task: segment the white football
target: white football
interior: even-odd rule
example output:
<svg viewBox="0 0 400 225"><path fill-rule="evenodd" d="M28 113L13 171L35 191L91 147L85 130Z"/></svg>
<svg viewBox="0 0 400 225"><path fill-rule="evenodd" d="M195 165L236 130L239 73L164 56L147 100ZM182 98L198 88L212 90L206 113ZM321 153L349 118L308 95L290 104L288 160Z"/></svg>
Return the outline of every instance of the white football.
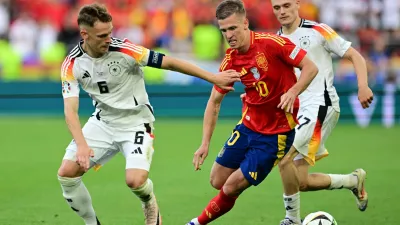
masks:
<svg viewBox="0 0 400 225"><path fill-rule="evenodd" d="M302 225L337 225L337 223L333 216L326 212L320 211L317 212L311 213L304 218Z"/></svg>

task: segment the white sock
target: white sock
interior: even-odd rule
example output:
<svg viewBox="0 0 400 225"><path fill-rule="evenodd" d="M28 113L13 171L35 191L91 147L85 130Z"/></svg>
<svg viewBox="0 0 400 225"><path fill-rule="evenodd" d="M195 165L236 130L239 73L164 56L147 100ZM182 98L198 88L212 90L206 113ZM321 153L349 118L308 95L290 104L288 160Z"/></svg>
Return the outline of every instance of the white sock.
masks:
<svg viewBox="0 0 400 225"><path fill-rule="evenodd" d="M93 208L92 203L91 197L87 189L81 180L81 177L73 178L62 177L58 176L58 179L61 185L64 197L71 208L74 211L84 220L86 225L97 225L97 222L95 212Z"/></svg>
<svg viewBox="0 0 400 225"><path fill-rule="evenodd" d="M143 204L149 203L153 201L151 200L154 200L153 195L153 184L151 180L149 179L147 179L147 180L143 185L138 188L134 189L131 189L134 194L138 197L139 197Z"/></svg>
<svg viewBox="0 0 400 225"><path fill-rule="evenodd" d="M290 196L283 195L285 208L286 210L286 218L288 218L292 220L294 222L301 224L300 211L300 192L297 192L297 193Z"/></svg>
<svg viewBox="0 0 400 225"><path fill-rule="evenodd" d="M352 189L356 187L357 185L358 179L357 181L357 176L356 176L352 174L343 175L335 174L327 174L329 175L331 179L331 183L329 188L330 190L335 189L339 189L343 188Z"/></svg>
<svg viewBox="0 0 400 225"><path fill-rule="evenodd" d="M192 224L195 225L201 225L199 222L197 217L193 219L192 219L189 224L192 225Z"/></svg>

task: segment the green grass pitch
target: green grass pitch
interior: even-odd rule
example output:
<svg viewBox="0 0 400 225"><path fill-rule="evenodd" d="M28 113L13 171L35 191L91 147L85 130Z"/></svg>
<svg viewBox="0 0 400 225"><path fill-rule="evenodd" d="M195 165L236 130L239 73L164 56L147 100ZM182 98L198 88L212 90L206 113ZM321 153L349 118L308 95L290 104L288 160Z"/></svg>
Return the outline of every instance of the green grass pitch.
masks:
<svg viewBox="0 0 400 225"><path fill-rule="evenodd" d="M64 202L56 175L58 167L64 154L64 150L71 138L62 118L16 117L0 117L0 149L2 153L0 159L0 225L77 225L83 223ZM303 193L301 198L302 216L314 211L323 210L332 214L340 225L362 225L397 224L397 213L399 209L400 190L396 190L400 171L399 161L400 151L395 144L400 137L400 126L389 130L377 125L365 129L350 125L339 124L328 141L327 146L331 156L320 161L311 171L335 173L348 173L360 166L367 171L367 181L366 185L370 200L367 212L359 212L350 191L344 190ZM155 192L161 208L164 225L182 225L199 214L211 198L218 192L209 186L209 173L215 157L237 121L221 121L218 125L213 138L210 154L201 171L195 172L191 164L193 154L201 140L202 120L170 120L162 119L155 123L156 130L155 151L150 176L155 185ZM90 171L83 179L91 194L96 212L104 225L145 224L139 201L126 187L124 180L124 158L119 155L97 172ZM282 196L282 187L277 168L267 178L260 186L248 189L238 200L234 209L212 224L219 225L277 225L284 215Z"/></svg>

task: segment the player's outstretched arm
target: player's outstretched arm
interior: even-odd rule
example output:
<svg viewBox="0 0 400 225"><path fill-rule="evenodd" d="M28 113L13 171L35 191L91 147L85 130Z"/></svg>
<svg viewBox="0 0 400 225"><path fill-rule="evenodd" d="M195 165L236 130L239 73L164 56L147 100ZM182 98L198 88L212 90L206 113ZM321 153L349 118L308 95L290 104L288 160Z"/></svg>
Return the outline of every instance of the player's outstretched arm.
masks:
<svg viewBox="0 0 400 225"><path fill-rule="evenodd" d="M281 96L281 101L278 107L288 112L293 113L293 107L295 100L299 94L301 94L309 85L318 73L318 69L316 65L306 56L302 59L302 60L298 66L301 70L300 78L294 86L288 90L285 94Z"/></svg>
<svg viewBox="0 0 400 225"><path fill-rule="evenodd" d="M198 150L194 154L193 162L195 170L199 170L204 161L208 155L209 147L211 138L217 122L220 109L221 103L225 95L219 92L214 88L213 88L205 110L203 124L203 134L202 143Z"/></svg>
<svg viewBox="0 0 400 225"><path fill-rule="evenodd" d="M64 111L66 123L76 143L78 148L77 153L77 163L87 171L90 165L90 161L89 157L94 157L93 151L89 147L83 135L80 122L78 113L79 103L79 97L70 97L68 98L64 98Z"/></svg>
<svg viewBox="0 0 400 225"><path fill-rule="evenodd" d="M357 77L358 83L358 98L363 108L368 108L371 103L372 103L373 97L373 93L371 89L370 89L368 85L367 66L365 60L361 54L356 50L354 48L350 47L343 56L343 58L345 58L349 60L353 63Z"/></svg>
<svg viewBox="0 0 400 225"><path fill-rule="evenodd" d="M171 57L167 56L164 56L162 61L161 68L164 69L175 71L193 76L203 79L209 82L214 84L223 89L229 91L234 91L232 84L237 81L240 81L240 73L233 70L224 71L216 75L200 68L200 67L194 65L188 62Z"/></svg>

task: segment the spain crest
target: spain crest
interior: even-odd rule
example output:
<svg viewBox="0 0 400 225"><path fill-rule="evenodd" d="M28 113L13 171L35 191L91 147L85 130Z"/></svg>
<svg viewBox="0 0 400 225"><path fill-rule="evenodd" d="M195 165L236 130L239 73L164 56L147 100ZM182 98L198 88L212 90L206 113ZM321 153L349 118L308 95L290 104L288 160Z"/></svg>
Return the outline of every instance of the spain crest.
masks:
<svg viewBox="0 0 400 225"><path fill-rule="evenodd" d="M256 60L258 67L265 71L269 70L268 69L268 62L264 54L265 53L258 53L260 54L256 55Z"/></svg>

